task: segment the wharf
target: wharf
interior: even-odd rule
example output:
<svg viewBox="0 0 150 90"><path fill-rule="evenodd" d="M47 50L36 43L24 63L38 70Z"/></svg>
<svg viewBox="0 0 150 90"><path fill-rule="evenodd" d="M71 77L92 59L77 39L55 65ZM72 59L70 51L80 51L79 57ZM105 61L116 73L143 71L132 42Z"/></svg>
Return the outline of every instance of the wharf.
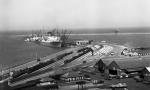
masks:
<svg viewBox="0 0 150 90"><path fill-rule="evenodd" d="M38 60L34 60L29 62L16 66L13 66L1 71L0 74L1 75L3 75L8 73L12 71L16 71L27 68L27 67L31 67L39 63L39 62L36 61ZM78 49L82 47L77 47L75 48L70 48L66 49L54 54L41 58L40 57L40 62L45 62L55 57L56 57L61 54L65 52L73 51Z"/></svg>

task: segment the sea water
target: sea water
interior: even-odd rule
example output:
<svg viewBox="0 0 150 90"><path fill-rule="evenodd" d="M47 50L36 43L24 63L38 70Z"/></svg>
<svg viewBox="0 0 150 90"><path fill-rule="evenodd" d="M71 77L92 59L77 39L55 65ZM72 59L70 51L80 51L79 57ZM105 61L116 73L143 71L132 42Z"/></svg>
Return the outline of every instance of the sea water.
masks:
<svg viewBox="0 0 150 90"><path fill-rule="evenodd" d="M2 69L2 68L16 65L24 63L35 59L38 58L53 54L54 53L58 52L64 49L65 48L55 48L42 46L31 42L26 42L24 41L25 37L22 35L0 35L0 69ZM68 38L79 39L85 39L97 41L103 41L115 43L127 46L134 47L150 47L150 34L148 33L137 33L139 34L133 33L120 33L116 34L112 33L97 33L95 34L73 34Z"/></svg>

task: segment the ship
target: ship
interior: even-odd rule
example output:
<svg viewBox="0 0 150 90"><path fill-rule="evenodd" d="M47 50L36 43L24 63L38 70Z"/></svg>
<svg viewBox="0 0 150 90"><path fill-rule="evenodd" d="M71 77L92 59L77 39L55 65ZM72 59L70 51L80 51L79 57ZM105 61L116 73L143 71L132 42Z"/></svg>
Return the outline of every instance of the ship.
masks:
<svg viewBox="0 0 150 90"><path fill-rule="evenodd" d="M89 44L93 41L91 40L74 40L69 38L69 37L71 33L72 32L68 32L67 30L58 31L58 29L53 29L53 30L48 32L45 34L33 34L29 36L31 37L26 38L25 41L28 42L33 42L40 45L51 47L73 47L85 45Z"/></svg>
<svg viewBox="0 0 150 90"><path fill-rule="evenodd" d="M53 47L62 47L61 43L62 45L62 42L61 37L57 35L57 36L53 34L45 34L47 35L42 35L42 37L35 41L37 43L41 45Z"/></svg>
<svg viewBox="0 0 150 90"><path fill-rule="evenodd" d="M67 41L69 36L71 32L69 33L68 34L67 30L63 30L60 32L59 33L58 29L53 29L53 30L48 32L45 34L40 34L42 33L38 34L40 33L36 34L33 34L33 33L23 41L29 42L33 42L37 44L46 46L51 47L66 47L67 46L66 41Z"/></svg>

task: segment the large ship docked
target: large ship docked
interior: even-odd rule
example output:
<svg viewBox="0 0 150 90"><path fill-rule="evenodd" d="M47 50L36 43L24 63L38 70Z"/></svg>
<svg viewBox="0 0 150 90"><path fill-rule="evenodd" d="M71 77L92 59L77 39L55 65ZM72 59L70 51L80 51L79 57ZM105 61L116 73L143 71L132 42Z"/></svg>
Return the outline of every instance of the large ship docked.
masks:
<svg viewBox="0 0 150 90"><path fill-rule="evenodd" d="M47 34L49 35L45 35L39 38L39 39L35 42L38 43L45 46L58 47L62 47L62 41L60 36L54 36L50 34L51 35Z"/></svg>
<svg viewBox="0 0 150 90"><path fill-rule="evenodd" d="M30 42L34 42L34 43L46 46L55 47L63 47L63 45L62 44L66 41L64 40L68 39L68 37L67 39L68 35L66 35L66 30L65 33L61 33L61 34L57 31L56 30L56 29L55 29L50 32L45 33L47 34L40 34L42 33L38 34L33 34L29 36L29 37L25 39L25 41Z"/></svg>
<svg viewBox="0 0 150 90"><path fill-rule="evenodd" d="M70 33L69 31L69 33L65 30L60 33L61 32L57 32L59 31L55 29L50 32L45 33L47 34L33 34L29 36L29 37L25 39L25 41L30 42L34 42L34 43L46 46L55 47L68 47L77 46L90 44L92 41L93 40L75 40L69 39Z"/></svg>

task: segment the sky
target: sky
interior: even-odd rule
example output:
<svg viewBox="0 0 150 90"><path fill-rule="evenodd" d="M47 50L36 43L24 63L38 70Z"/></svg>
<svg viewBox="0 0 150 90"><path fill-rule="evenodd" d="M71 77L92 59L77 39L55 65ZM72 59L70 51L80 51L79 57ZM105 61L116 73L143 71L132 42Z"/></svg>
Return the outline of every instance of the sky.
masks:
<svg viewBox="0 0 150 90"><path fill-rule="evenodd" d="M150 25L150 0L0 0L0 30L31 30L40 29L63 28L67 29L69 28L73 29L80 28L108 28L129 27L149 27Z"/></svg>

